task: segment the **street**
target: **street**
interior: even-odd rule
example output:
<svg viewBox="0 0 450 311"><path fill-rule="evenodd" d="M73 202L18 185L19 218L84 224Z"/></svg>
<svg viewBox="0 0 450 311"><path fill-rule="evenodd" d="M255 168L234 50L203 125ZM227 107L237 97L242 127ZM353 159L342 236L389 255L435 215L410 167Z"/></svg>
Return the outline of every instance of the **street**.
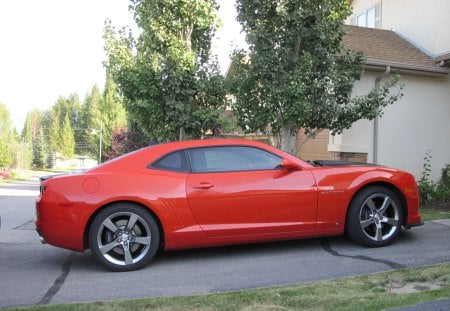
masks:
<svg viewBox="0 0 450 311"><path fill-rule="evenodd" d="M41 244L34 228L34 201L38 193L38 181L29 181L12 184L0 184L0 307L15 307L41 304L95 301L195 294L302 283L311 281L358 275L406 267L413 267L450 261L450 222L426 222L424 226L402 232L399 238L392 245L381 248L368 248L355 245L347 237L338 237L281 242L159 253L150 265L139 271L120 273L106 272L94 259L90 252L78 253Z"/></svg>

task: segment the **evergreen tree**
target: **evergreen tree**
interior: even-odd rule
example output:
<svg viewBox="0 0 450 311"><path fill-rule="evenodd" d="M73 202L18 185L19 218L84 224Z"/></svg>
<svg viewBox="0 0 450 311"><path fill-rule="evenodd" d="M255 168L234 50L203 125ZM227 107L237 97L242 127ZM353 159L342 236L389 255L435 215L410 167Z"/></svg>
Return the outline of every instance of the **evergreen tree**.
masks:
<svg viewBox="0 0 450 311"><path fill-rule="evenodd" d="M33 145L33 155L32 164L33 168L39 169L43 169L46 165L46 145L43 133L43 129L41 129L38 134Z"/></svg>
<svg viewBox="0 0 450 311"><path fill-rule="evenodd" d="M61 131L60 135L61 147L60 151L62 155L65 159L69 159L74 157L75 145L74 131L73 131L70 120L68 115L67 113L63 123L62 133Z"/></svg>
<svg viewBox="0 0 450 311"><path fill-rule="evenodd" d="M80 127L79 132L83 134L81 136L77 141L77 152L81 154L88 154L94 157L97 157L99 153L99 137L100 125L101 109L103 105L103 99L100 91L97 85L94 85L90 93L86 97L83 105L81 110L81 114Z"/></svg>

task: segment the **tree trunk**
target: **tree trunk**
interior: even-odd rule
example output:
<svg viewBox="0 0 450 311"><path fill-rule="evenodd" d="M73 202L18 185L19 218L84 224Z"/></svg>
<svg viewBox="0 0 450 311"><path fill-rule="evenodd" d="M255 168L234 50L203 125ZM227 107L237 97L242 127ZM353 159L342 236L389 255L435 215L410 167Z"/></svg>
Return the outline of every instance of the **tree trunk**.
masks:
<svg viewBox="0 0 450 311"><path fill-rule="evenodd" d="M185 139L185 131L184 127L180 127L179 134L179 140L182 141Z"/></svg>
<svg viewBox="0 0 450 311"><path fill-rule="evenodd" d="M281 128L281 133L277 136L279 136L279 145L280 149L289 153L294 154L295 140L296 136L295 135L294 130L291 126L285 125Z"/></svg>

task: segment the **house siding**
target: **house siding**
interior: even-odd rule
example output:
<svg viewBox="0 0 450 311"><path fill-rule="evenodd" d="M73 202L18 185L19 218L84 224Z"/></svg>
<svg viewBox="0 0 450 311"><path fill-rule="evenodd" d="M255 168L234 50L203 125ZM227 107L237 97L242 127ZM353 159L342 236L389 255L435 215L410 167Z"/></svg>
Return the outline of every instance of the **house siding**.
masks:
<svg viewBox="0 0 450 311"><path fill-rule="evenodd" d="M431 178L437 181L440 177L440 171L446 164L450 164L450 80L448 76L441 78L420 77L409 75L402 75L401 82L404 86L404 96L396 103L385 108L384 113L378 120L378 149L376 153L377 164L400 168L413 173L417 179L422 175L425 154L430 153L432 170ZM374 163L374 121L360 120L349 129L334 138L330 136L328 150L332 152L353 152L367 153L367 162ZM373 84L377 75L373 73L366 73L362 79L355 84L354 90L355 94L365 94Z"/></svg>
<svg viewBox="0 0 450 311"><path fill-rule="evenodd" d="M401 81L405 84L404 96L399 102L386 108L383 116L379 122L379 139L378 162L411 171L418 179L423 171L424 157L426 153L430 153L432 171L431 178L437 181L440 177L442 169L446 164L450 164L450 81L449 77L443 78L431 78L411 76L403 76Z"/></svg>
<svg viewBox="0 0 450 311"><path fill-rule="evenodd" d="M403 96L397 103L385 108L383 116L378 121L377 142L374 141L374 121L361 120L337 137L330 137L328 148L329 152L367 152L367 161L403 169L412 172L418 180L423 172L424 157L428 152L432 169L431 178L436 181L440 178L441 170L446 164L450 164L450 79L448 74L436 78L409 74L402 74L400 82L404 85ZM381 28L393 31L431 57L441 55L447 55L450 51L450 38L447 31L450 21L450 1L446 0L355 0L350 2L354 13L346 22L351 25L358 14L365 10L378 4L381 8ZM354 89L354 95L366 94L374 84L375 78L379 73L366 71L361 80L356 83Z"/></svg>

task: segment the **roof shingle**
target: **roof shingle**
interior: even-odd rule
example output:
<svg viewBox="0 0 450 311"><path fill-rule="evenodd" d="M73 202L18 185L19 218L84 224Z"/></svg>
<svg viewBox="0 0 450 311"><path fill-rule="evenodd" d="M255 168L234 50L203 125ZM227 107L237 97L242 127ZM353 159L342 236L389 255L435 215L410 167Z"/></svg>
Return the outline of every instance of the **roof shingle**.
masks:
<svg viewBox="0 0 450 311"><path fill-rule="evenodd" d="M418 70L428 70L436 72L448 73L447 69L439 67L434 59L404 39L393 31L355 26L348 26L348 31L343 40L344 45L351 50L356 51L362 51L367 59L367 64L382 63L390 64L395 66L416 68Z"/></svg>

